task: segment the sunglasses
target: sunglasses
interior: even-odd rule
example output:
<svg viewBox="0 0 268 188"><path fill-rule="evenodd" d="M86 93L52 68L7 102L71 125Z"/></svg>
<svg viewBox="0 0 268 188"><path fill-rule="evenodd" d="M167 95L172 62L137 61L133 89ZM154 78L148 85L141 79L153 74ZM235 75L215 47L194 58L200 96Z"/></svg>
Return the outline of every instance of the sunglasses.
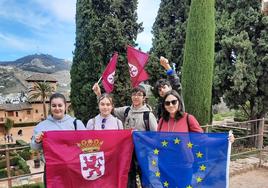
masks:
<svg viewBox="0 0 268 188"><path fill-rule="evenodd" d="M172 100L170 101L166 101L164 102L165 106L170 106L172 103L173 106L177 104L178 100Z"/></svg>
<svg viewBox="0 0 268 188"><path fill-rule="evenodd" d="M105 120L105 118L103 119L102 120L101 128L104 129L105 129L106 118Z"/></svg>

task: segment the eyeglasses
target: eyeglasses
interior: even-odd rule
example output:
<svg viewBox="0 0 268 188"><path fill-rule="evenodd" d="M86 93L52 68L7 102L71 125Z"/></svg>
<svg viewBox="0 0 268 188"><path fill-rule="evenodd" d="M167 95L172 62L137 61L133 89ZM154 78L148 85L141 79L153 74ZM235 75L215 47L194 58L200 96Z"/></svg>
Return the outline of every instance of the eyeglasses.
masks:
<svg viewBox="0 0 268 188"><path fill-rule="evenodd" d="M172 103L173 106L177 104L178 100L172 100L170 101L166 101L164 102L165 106L170 106Z"/></svg>
<svg viewBox="0 0 268 188"><path fill-rule="evenodd" d="M103 119L102 120L101 128L104 129L105 129L106 118L105 120L105 118Z"/></svg>
<svg viewBox="0 0 268 188"><path fill-rule="evenodd" d="M135 96L137 96L140 97L145 95L142 93L132 93L133 98Z"/></svg>

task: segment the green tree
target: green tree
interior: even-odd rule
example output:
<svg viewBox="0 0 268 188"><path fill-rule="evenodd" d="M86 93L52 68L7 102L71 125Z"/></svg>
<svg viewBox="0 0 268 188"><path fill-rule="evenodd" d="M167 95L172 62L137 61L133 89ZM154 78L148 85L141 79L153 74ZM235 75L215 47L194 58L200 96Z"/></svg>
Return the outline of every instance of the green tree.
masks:
<svg viewBox="0 0 268 188"><path fill-rule="evenodd" d="M197 0L192 0L189 15L187 26L186 37L185 49L182 73L182 91L184 99L186 111L194 115L201 124L205 124L210 123L211 119L211 110L212 88L212 78L213 74L214 54L215 30L215 17L214 0L205 0L201 1Z"/></svg>
<svg viewBox="0 0 268 188"><path fill-rule="evenodd" d="M46 101L49 98L53 91L53 89L49 83L44 81L45 82L38 82L34 83L34 86L30 88L29 92L30 94L28 98L30 102L33 100L41 100L43 105L43 112L45 120L47 118Z"/></svg>
<svg viewBox="0 0 268 188"><path fill-rule="evenodd" d="M10 129L14 126L14 121L12 119L8 118L6 118L6 120L4 124L4 128L6 133L9 134Z"/></svg>
<svg viewBox="0 0 268 188"><path fill-rule="evenodd" d="M131 88L126 57L126 45L129 44L134 46L137 35L142 29L141 24L137 24L137 0L78 0L76 6L76 38L74 55L72 68L71 69L71 98L72 106L76 116L84 122L97 114L97 103L95 94L92 91L92 87L95 82L97 82L112 55L116 50L119 54L115 79L115 91L113 91L116 105L122 105L129 104L130 98L128 94Z"/></svg>
<svg viewBox="0 0 268 188"><path fill-rule="evenodd" d="M215 103L219 102L219 98L222 97L229 108L243 110L249 120L264 117L268 109L268 55L268 17L261 14L260 8L261 6L260 2L239 0L238 1L224 0L222 1L217 1L216 7L217 7L216 21L217 25L216 38L216 53L215 76L213 87L213 102Z"/></svg>
<svg viewBox="0 0 268 188"><path fill-rule="evenodd" d="M175 63L177 72L180 72L183 60L183 55L185 39L186 31L186 26L190 4L190 0L162 0L159 8L157 16L153 25L152 33L153 35L152 43L152 47L150 51L151 56L148 65L148 71L150 74L150 82L152 85L160 78L165 78L166 76L163 69L159 64L159 57L163 56L169 59L171 63Z"/></svg>

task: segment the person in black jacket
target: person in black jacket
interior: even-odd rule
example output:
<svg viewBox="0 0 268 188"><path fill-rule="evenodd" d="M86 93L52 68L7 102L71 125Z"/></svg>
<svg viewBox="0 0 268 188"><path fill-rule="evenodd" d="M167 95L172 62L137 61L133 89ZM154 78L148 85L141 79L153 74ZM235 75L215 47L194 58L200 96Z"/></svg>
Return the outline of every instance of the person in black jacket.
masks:
<svg viewBox="0 0 268 188"><path fill-rule="evenodd" d="M183 99L181 93L181 86L180 79L174 70L170 67L168 59L165 59L167 58L161 56L160 59L160 64L165 68L168 79L159 79L156 83L154 89L157 91L154 93L157 93L159 98L156 110L156 115L158 120L160 119L162 112L162 107L161 109L163 98L167 92L171 91L172 89L177 91L181 96L182 102L182 108L183 112L185 110L184 105Z"/></svg>

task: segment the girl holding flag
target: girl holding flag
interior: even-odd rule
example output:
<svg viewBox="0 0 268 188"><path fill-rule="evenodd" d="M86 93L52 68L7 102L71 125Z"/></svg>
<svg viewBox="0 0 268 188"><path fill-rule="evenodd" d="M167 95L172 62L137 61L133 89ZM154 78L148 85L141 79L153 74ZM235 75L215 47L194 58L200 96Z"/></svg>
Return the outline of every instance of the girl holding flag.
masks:
<svg viewBox="0 0 268 188"><path fill-rule="evenodd" d="M90 130L100 130L123 129L123 126L122 121L112 115L111 113L114 107L113 99L111 95L106 93L103 93L98 99L98 105L100 113L95 117L89 120L87 124L87 129Z"/></svg>

